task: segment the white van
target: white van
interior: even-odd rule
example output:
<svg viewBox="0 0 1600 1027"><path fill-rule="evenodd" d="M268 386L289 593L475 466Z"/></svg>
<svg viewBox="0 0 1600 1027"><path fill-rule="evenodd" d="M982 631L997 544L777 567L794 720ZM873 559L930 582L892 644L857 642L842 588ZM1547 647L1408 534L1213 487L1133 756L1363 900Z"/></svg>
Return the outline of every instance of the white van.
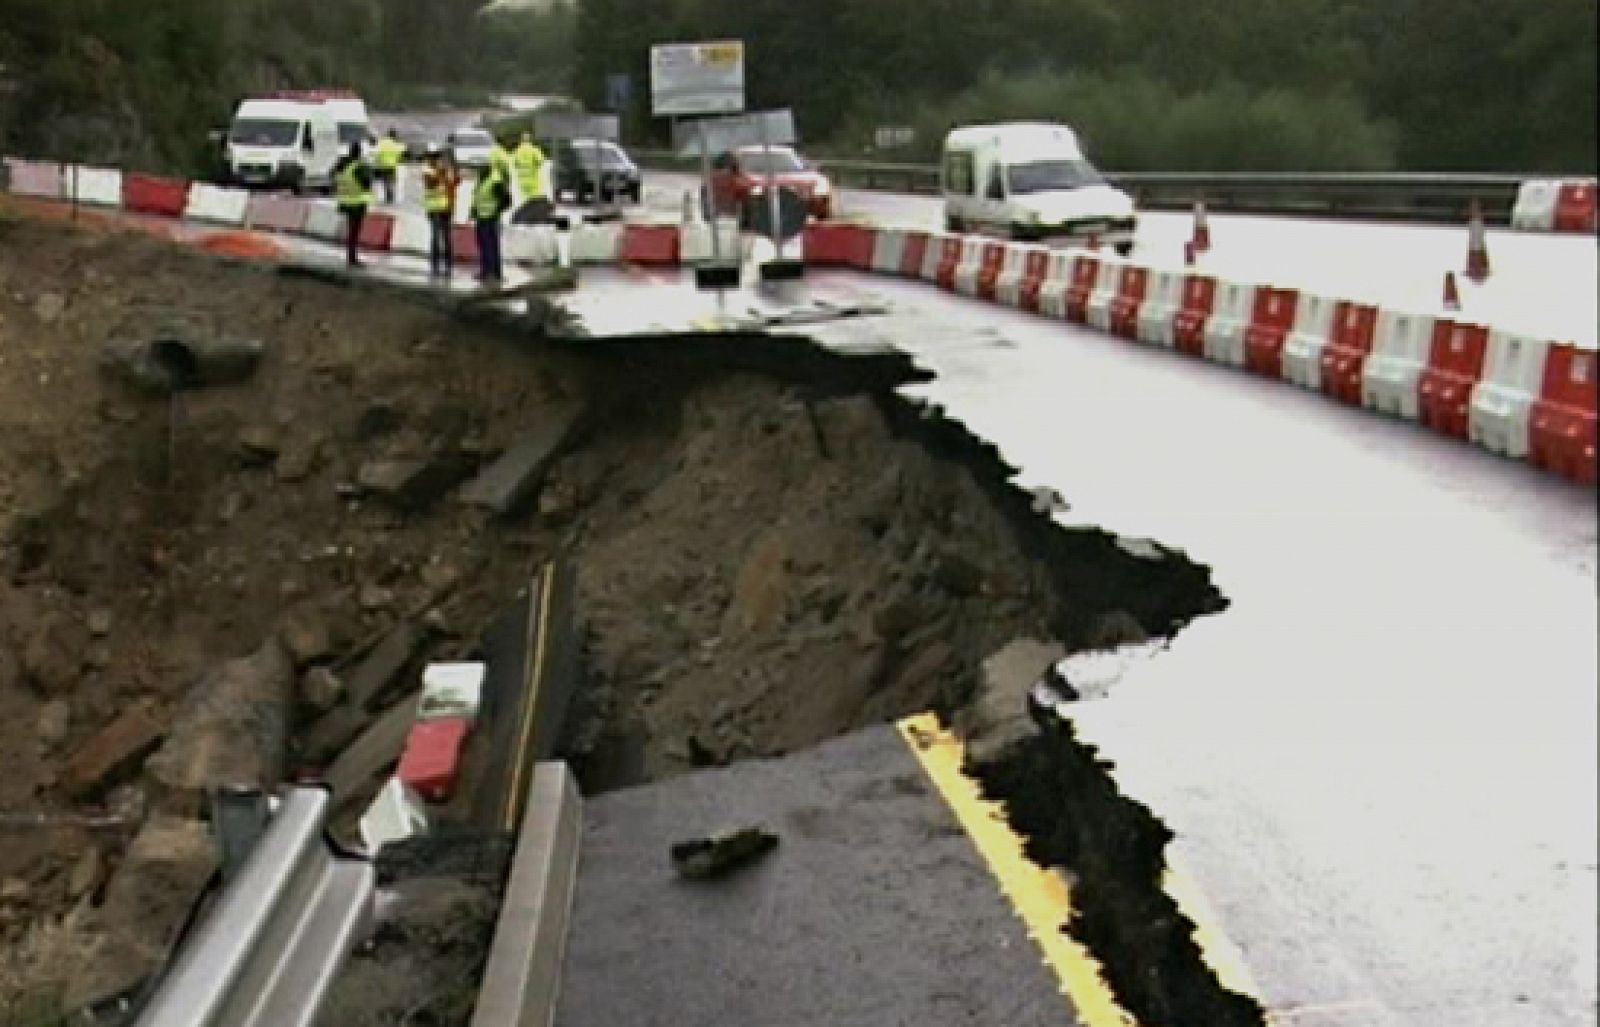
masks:
<svg viewBox="0 0 1600 1027"><path fill-rule="evenodd" d="M347 149L353 143L360 144L365 152L374 138L366 105L361 99L353 96L337 96L325 99L324 103L333 113L336 122L341 145Z"/></svg>
<svg viewBox="0 0 1600 1027"><path fill-rule="evenodd" d="M341 153L340 135L334 113L325 103L275 99L253 99L240 102L227 136L225 154L229 181L248 187L286 187L294 191L330 189L332 182L332 170Z"/></svg>
<svg viewBox="0 0 1600 1027"><path fill-rule="evenodd" d="M1022 240L1061 235L1081 242L1093 237L1127 255L1132 250L1136 225L1135 205L1128 194L1107 184L1085 157L1073 130L1060 124L1018 122L957 128L949 133L944 144L941 178L947 228L952 231L997 231Z"/></svg>

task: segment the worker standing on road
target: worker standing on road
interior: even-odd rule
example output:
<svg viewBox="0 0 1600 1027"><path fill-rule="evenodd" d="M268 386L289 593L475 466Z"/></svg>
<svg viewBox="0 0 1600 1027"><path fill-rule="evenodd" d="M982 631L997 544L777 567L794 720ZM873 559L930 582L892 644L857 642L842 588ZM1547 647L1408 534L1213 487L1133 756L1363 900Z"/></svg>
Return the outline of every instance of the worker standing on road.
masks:
<svg viewBox="0 0 1600 1027"><path fill-rule="evenodd" d="M487 167L478 169L472 195L472 212L480 258L479 281L489 284L499 283L503 277L500 243L501 218L511 205L510 187L506 176L492 160Z"/></svg>
<svg viewBox="0 0 1600 1027"><path fill-rule="evenodd" d="M458 177L454 168L438 148L429 148L428 162L423 174L425 208L430 224L430 273L439 276L449 276L453 263L452 226Z"/></svg>
<svg viewBox="0 0 1600 1027"><path fill-rule="evenodd" d="M394 204L396 197L396 191L399 168L407 148L398 138L396 129L391 128L386 136L378 141L375 148L376 166L376 178L383 186L385 202Z"/></svg>
<svg viewBox="0 0 1600 1027"><path fill-rule="evenodd" d="M547 221L552 211L546 198L545 179L546 158L542 150L534 142L530 132L524 132L517 148L512 152L511 157L519 193L519 206L513 218L514 222L520 224L535 224Z"/></svg>
<svg viewBox="0 0 1600 1027"><path fill-rule="evenodd" d="M372 173L363 160L360 143L351 143L349 149L334 168L335 193L338 210L346 218L346 249L348 266L361 266L358 254L358 247L362 223L372 202Z"/></svg>
<svg viewBox="0 0 1600 1027"><path fill-rule="evenodd" d="M544 197L543 179L546 158L543 152L534 142L530 132L524 132L518 145L511 155L521 199L524 202Z"/></svg>
<svg viewBox="0 0 1600 1027"><path fill-rule="evenodd" d="M504 183L509 187L513 172L513 164L511 152L500 137L493 137L494 141L489 157L490 167L500 174Z"/></svg>

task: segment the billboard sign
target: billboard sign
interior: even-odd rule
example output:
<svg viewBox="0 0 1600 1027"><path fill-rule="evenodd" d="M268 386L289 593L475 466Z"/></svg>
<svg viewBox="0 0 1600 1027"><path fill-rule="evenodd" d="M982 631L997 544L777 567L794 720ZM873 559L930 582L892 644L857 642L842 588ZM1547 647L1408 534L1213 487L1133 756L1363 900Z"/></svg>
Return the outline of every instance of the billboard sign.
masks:
<svg viewBox="0 0 1600 1027"><path fill-rule="evenodd" d="M681 44L659 44L651 47L651 88L653 113L658 116L684 116L737 113L744 109L745 67L743 42L738 40L717 41Z"/></svg>

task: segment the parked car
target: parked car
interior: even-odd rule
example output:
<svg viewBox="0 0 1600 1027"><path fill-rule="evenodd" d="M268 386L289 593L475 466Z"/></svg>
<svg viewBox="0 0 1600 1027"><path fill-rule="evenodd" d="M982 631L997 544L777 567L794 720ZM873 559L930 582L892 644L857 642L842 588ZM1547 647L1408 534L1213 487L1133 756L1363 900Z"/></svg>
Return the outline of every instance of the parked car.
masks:
<svg viewBox="0 0 1600 1027"><path fill-rule="evenodd" d="M446 141L446 147L454 163L459 167L484 168L490 164L491 156L495 143L493 136L487 130L472 128L463 128L450 133Z"/></svg>
<svg viewBox="0 0 1600 1027"><path fill-rule="evenodd" d="M559 143L555 146L553 188L557 200L570 195L578 203L626 198L629 202L638 203L642 197L642 176L640 170L623 148L612 142L596 139L575 139Z"/></svg>
<svg viewBox="0 0 1600 1027"><path fill-rule="evenodd" d="M749 197L762 195L770 178L778 188L795 191L805 203L809 216L819 219L830 218L833 209L832 184L828 178L788 146L747 146L719 155L713 162L711 186L715 209L720 213L742 213Z"/></svg>

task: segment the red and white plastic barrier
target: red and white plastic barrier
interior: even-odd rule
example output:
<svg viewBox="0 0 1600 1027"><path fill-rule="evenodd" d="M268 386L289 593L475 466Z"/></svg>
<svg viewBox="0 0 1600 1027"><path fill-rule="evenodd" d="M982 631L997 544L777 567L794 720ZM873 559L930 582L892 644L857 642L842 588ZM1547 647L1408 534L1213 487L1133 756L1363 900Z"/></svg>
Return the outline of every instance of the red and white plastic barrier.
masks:
<svg viewBox="0 0 1600 1027"><path fill-rule="evenodd" d="M1522 182L1519 186L1511 215L1511 228L1536 231L1596 232L1596 181L1590 180L1535 179Z"/></svg>
<svg viewBox="0 0 1600 1027"><path fill-rule="evenodd" d="M1427 361L1419 380L1419 409L1421 422L1436 430L1465 439L1469 433L1469 410L1471 394L1482 374L1488 339L1488 328L1441 318L1434 323Z"/></svg>
<svg viewBox="0 0 1600 1027"><path fill-rule="evenodd" d="M5 161L9 182L9 192L22 196L50 199L58 199L64 195L62 165L53 162L31 161L7 157Z"/></svg>
<svg viewBox="0 0 1600 1027"><path fill-rule="evenodd" d="M870 270L877 274L900 275L905 248L907 232L895 229L877 229L874 234Z"/></svg>
<svg viewBox="0 0 1600 1027"><path fill-rule="evenodd" d="M120 207L122 200L122 171L115 169L84 166L74 166L63 170L63 195L80 203L111 207Z"/></svg>
<svg viewBox="0 0 1600 1027"><path fill-rule="evenodd" d="M1123 276L1129 266L1121 261L1107 259L1102 265L1094 286L1084 304L1084 323L1103 331L1110 332L1111 322L1111 305L1121 291Z"/></svg>
<svg viewBox="0 0 1600 1027"><path fill-rule="evenodd" d="M1539 397L1532 403L1529 433L1529 458L1534 464L1585 484L1596 484L1597 410L1596 353L1563 343L1550 346L1547 352Z"/></svg>
<svg viewBox="0 0 1600 1027"><path fill-rule="evenodd" d="M1244 362L1247 367L1272 377L1281 377L1283 371L1282 354L1289 335L1294 328L1299 310L1299 297L1296 290L1264 286L1256 290L1249 322L1243 333Z"/></svg>
<svg viewBox="0 0 1600 1027"><path fill-rule="evenodd" d="M994 291L996 301L1004 305L1020 309L1038 309L1024 305L1024 300L1029 284L1033 282L1032 295L1036 304L1038 285L1042 283L1047 274L1052 251L1045 247L1036 245L1014 245L1007 248L1005 260L995 281Z"/></svg>
<svg viewBox="0 0 1600 1027"><path fill-rule="evenodd" d="M1138 322L1150 281L1151 269L1143 266L1126 265L1119 279L1118 290L1109 307L1109 329L1112 334L1131 340L1138 340Z"/></svg>
<svg viewBox="0 0 1600 1027"><path fill-rule="evenodd" d="M1332 334L1322 354L1321 367L1322 388L1325 393L1351 405L1360 405L1362 401L1362 384L1365 365L1373 349L1379 309L1372 305L1342 301L1336 306Z"/></svg>
<svg viewBox="0 0 1600 1027"><path fill-rule="evenodd" d="M245 223L250 196L247 191L196 182L189 186L185 205L180 215L186 219L236 226L241 226Z"/></svg>
<svg viewBox="0 0 1600 1027"><path fill-rule="evenodd" d="M1179 309L1173 317L1171 337L1173 346L1177 349L1198 356L1203 356L1205 329L1211 315L1217 292L1217 281L1213 276L1201 274L1188 274L1185 278Z"/></svg>
<svg viewBox="0 0 1600 1027"><path fill-rule="evenodd" d="M1529 452L1530 411L1541 392L1549 343L1530 336L1496 331L1490 333L1481 381L1474 387L1469 404L1468 434L1471 441L1499 454L1516 459L1525 459Z"/></svg>
<svg viewBox="0 0 1600 1027"><path fill-rule="evenodd" d="M1554 230L1559 231L1594 233L1597 229L1597 199L1596 184L1593 180L1563 182L1559 188L1554 218Z"/></svg>
<svg viewBox="0 0 1600 1027"><path fill-rule="evenodd" d="M1420 417L1418 385L1430 351L1434 319L1414 312L1381 310L1378 317L1372 352L1367 358L1362 374L1362 406L1412 420Z"/></svg>
<svg viewBox="0 0 1600 1027"><path fill-rule="evenodd" d="M1224 281L1219 283L1211 315L1204 330L1204 355L1208 360L1242 367L1245 363L1244 335L1251 321L1256 287L1248 284Z"/></svg>
<svg viewBox="0 0 1600 1027"><path fill-rule="evenodd" d="M1337 303L1333 298L1312 293L1301 292L1298 296L1293 328L1284 342L1281 352L1281 375L1285 380L1312 390L1321 390L1321 356L1332 333Z"/></svg>
<svg viewBox="0 0 1600 1027"><path fill-rule="evenodd" d="M1172 337L1173 320L1178 310L1182 307L1186 274L1180 271L1160 270L1153 272L1146 288L1146 297L1138 316L1138 339L1148 344L1172 348L1174 344Z"/></svg>

